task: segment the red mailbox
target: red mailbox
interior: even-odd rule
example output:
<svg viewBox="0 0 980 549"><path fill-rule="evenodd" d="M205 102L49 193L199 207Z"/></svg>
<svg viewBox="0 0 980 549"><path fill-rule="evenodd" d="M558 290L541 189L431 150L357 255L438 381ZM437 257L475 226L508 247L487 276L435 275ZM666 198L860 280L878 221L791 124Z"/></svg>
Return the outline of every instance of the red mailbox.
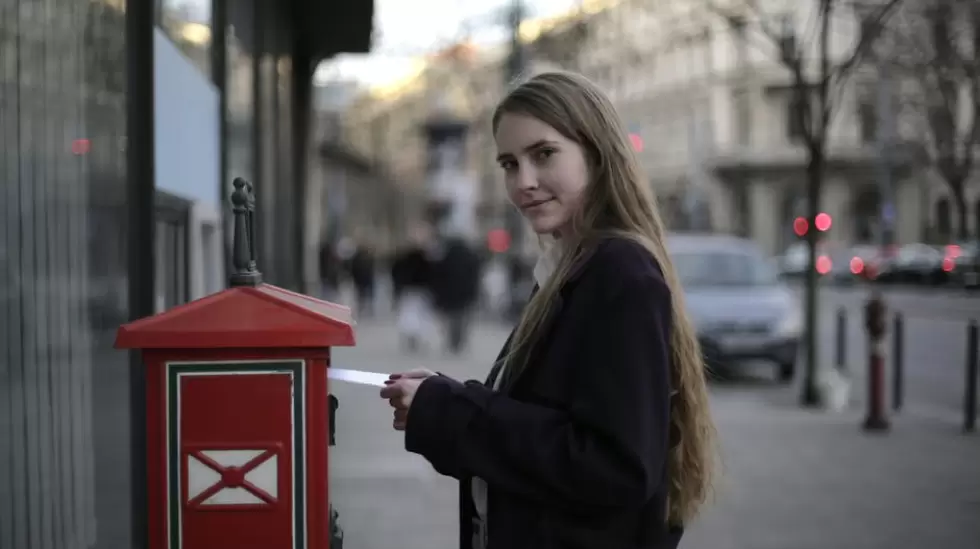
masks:
<svg viewBox="0 0 980 549"><path fill-rule="evenodd" d="M235 272L231 277L232 288L120 327L115 347L142 350L146 372L149 549L327 549L331 543L328 492L328 442L329 422L327 370L332 346L354 346L355 332L349 308L262 283L251 244L253 203L249 184L237 178L232 199L235 209Z"/></svg>

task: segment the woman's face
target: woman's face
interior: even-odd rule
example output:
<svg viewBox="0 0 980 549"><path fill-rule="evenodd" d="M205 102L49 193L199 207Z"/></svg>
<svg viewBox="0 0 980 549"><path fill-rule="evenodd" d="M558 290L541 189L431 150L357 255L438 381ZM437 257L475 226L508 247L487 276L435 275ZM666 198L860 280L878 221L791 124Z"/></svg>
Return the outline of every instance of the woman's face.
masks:
<svg viewBox="0 0 980 549"><path fill-rule="evenodd" d="M507 191L511 201L531 224L536 233L560 236L569 230L573 215L580 206L589 177L584 151L577 143L566 138L551 126L535 118L525 115L507 113L500 118L495 136L500 166L504 169Z"/></svg>

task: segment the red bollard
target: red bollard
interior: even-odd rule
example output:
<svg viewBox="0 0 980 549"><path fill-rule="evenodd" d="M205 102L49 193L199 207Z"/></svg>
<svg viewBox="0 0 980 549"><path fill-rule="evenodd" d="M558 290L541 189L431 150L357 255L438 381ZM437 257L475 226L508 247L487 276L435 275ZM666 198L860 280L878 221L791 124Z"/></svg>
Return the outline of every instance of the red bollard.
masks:
<svg viewBox="0 0 980 549"><path fill-rule="evenodd" d="M874 292L865 308L865 323L869 338L868 412L863 427L867 431L889 431L890 425L886 413L885 392L886 388L884 350L884 344L886 308L879 292Z"/></svg>

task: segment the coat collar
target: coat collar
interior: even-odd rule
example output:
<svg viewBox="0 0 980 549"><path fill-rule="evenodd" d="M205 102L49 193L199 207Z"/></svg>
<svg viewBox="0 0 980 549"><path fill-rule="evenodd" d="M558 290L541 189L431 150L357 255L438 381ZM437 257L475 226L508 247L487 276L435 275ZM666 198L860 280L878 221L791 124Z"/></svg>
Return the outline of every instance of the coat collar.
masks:
<svg viewBox="0 0 980 549"><path fill-rule="evenodd" d="M588 264L596 252L596 246L583 244L577 251L577 255L561 285L547 316L543 319L539 328L539 340L532 348L519 351L526 356L516 356L514 363L525 365L516 373L504 371L503 366L504 358L509 354L514 335L512 331L496 361L486 382L491 388L500 374L504 375L500 385L500 392L510 393L519 380L531 369L542 348L542 344L548 336L561 315L565 298L585 271ZM535 285L531 295L537 293L539 286Z"/></svg>

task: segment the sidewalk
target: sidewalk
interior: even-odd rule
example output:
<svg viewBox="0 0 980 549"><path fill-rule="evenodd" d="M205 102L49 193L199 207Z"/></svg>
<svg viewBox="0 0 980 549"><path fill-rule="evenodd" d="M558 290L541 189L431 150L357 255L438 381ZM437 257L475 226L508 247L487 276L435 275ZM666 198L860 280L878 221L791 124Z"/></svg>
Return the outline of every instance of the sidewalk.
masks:
<svg viewBox="0 0 980 549"><path fill-rule="evenodd" d="M860 429L864 415L853 410L840 414L808 411L777 404L770 397L754 398L737 389L716 391L714 411L722 441L724 476L715 502L685 536L684 547L719 549L902 549L906 548L967 549L980 548L980 435L964 436L947 424L914 418L894 418L891 433L869 435Z"/></svg>
<svg viewBox="0 0 980 549"><path fill-rule="evenodd" d="M894 417L891 433L870 436L859 429L864 415L856 410L838 414L800 410L787 394L794 389L755 384L714 386L713 409L722 441L724 475L716 499L684 537L682 549L977 549L980 545L980 434L964 435L947 423L912 417ZM422 458L404 453L401 437L390 430L390 411L379 402L374 388L343 386L334 389L342 404L338 414L338 446L331 449L331 495L340 512L348 549L436 549L456 547L456 482L436 475ZM459 377L481 377L505 335L505 329L483 325L469 356L459 360L434 351L430 356L402 357L391 326L366 323L359 328L359 348L338 350L336 364L385 372L390 364L431 367Z"/></svg>

